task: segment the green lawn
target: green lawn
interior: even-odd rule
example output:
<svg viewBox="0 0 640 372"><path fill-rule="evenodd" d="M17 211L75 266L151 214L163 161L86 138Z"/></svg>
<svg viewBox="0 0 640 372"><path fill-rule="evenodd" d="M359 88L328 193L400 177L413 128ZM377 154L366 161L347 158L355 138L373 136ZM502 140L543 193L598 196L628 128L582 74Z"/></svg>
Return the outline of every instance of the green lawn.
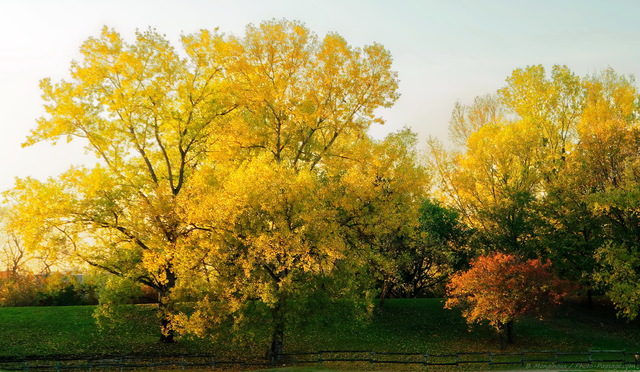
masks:
<svg viewBox="0 0 640 372"><path fill-rule="evenodd" d="M457 311L446 310L442 309L443 299L418 299L404 300L388 300L381 309L377 309L373 321L368 325L359 329L327 332L319 332L295 335L288 345L296 350L315 349L369 350L393 352L419 352L440 353L456 351L499 351L499 341L494 331L487 326L477 325L470 328ZM556 310L553 316L543 319L526 318L516 322L514 329L515 343L508 346L506 351L535 350L550 350L585 351L591 349L624 349L636 351L640 350L640 321L629 322L615 317L615 310L603 303L597 303L592 311L585 306L574 302L567 304Z"/></svg>
<svg viewBox="0 0 640 372"><path fill-rule="evenodd" d="M128 323L110 330L99 330L92 316L92 306L60 307L0 308L0 356L75 354L80 355L166 353L170 354L189 353L229 353L229 343L213 343L201 340L182 340L174 345L164 345L156 343L159 336L153 309L147 305L138 307ZM370 323L355 328L320 326L315 329L289 333L285 341L285 352L295 352L325 350L369 350L379 352L413 352L498 351L498 340L491 328L482 326L469 327L456 311L443 310L441 299L422 299L402 300L387 300L383 306L376 309ZM515 324L515 344L509 345L507 351L532 350L562 350L585 351L591 349L624 349L640 352L640 321L628 322L616 318L612 308L602 304L591 310L574 302L560 308L555 315L546 319L523 319Z"/></svg>
<svg viewBox="0 0 640 372"><path fill-rule="evenodd" d="M202 342L185 341L171 345L158 344L159 329L153 308L147 305L138 305L127 323L112 329L99 330L93 317L95 306L0 308L0 356L53 355L61 354L94 355L160 353L172 353L208 352L210 345Z"/></svg>

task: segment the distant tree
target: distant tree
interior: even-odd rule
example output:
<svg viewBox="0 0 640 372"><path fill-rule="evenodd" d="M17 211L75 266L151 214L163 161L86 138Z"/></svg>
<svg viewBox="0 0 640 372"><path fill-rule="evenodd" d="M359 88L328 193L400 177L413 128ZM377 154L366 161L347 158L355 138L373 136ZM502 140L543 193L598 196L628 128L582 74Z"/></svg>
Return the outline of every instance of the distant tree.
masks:
<svg viewBox="0 0 640 372"><path fill-rule="evenodd" d="M0 261L5 271L13 275L17 275L20 270L24 269L24 265L28 259L24 246L17 235L12 231L6 231L2 231L4 241L0 242Z"/></svg>
<svg viewBox="0 0 640 372"><path fill-rule="evenodd" d="M470 231L460 220L459 214L453 209L445 206L437 201L427 198L420 203L418 222L394 236L390 243L387 263L391 265L381 284L381 303L387 297L406 297L413 298L421 296L441 294L447 281L452 273L468 265L471 253L467 241L470 235Z"/></svg>
<svg viewBox="0 0 640 372"><path fill-rule="evenodd" d="M500 253L495 253L488 256L480 256L472 262L471 267L468 271L458 273L453 276L448 286L448 298L444 306L450 309L460 307L463 315L469 324L487 322L497 330L500 338L501 348L504 348L505 336L508 343L513 342L513 321L523 315L530 315L541 316L550 306L558 303L567 293L568 286L563 282L557 279L551 270L551 262L544 263L537 259L523 260L517 256Z"/></svg>
<svg viewBox="0 0 640 372"><path fill-rule="evenodd" d="M625 286L615 273L629 268L627 257L639 252L638 193L640 181L640 164L639 95L632 76L619 75L610 68L592 76L579 78L565 66L554 66L549 72L539 65L514 70L494 100L490 96L478 97L472 106L456 105L452 116L450 130L455 147L452 151L436 141L431 141L432 165L440 200L457 209L465 222L476 231L469 245L488 252L497 251L519 255L526 258L545 258L553 260L555 272L565 278L580 283L590 299L594 283L598 282L625 314L636 314L639 302L633 299L633 291L621 289L636 287L640 270L633 268L633 275L624 275Z"/></svg>

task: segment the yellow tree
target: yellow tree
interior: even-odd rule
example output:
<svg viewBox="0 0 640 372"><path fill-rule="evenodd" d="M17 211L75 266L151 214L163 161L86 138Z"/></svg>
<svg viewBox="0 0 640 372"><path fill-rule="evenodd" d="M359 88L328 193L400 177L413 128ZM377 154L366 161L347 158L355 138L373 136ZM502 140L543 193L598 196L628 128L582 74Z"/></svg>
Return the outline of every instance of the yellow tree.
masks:
<svg viewBox="0 0 640 372"><path fill-rule="evenodd" d="M21 219L17 225L29 239L52 250L69 253L87 263L117 276L152 286L159 294L159 311L163 330L162 341L173 342L173 332L168 320L171 309L171 293L177 279L174 253L193 229L179 217L184 200L180 196L221 137L221 132L236 104L229 100L219 59L209 55L204 58L199 43L190 38L183 38L186 57L182 58L163 36L152 30L137 32L135 43L126 43L116 31L104 27L100 37L88 39L81 47L82 59L71 64L71 79L54 83L45 78L41 83L47 114L39 120L26 145L42 141L72 140L78 138L84 141L87 151L96 155L101 163L94 168L74 168L62 175L44 182L28 179L19 181L10 196Z"/></svg>
<svg viewBox="0 0 640 372"><path fill-rule="evenodd" d="M409 129L388 135L382 142L372 144L369 149L362 148L359 162L350 166L349 172L339 179L340 185L336 193L341 195L339 207L343 236L352 248L364 253L359 256L367 259L366 264L374 274L374 278L381 284L380 300L383 301L390 287L397 281L402 267L406 262L407 257L415 253L414 259L418 260L419 252L424 249L425 237L419 228L420 208L426 197L429 180L424 167L418 163L415 147L417 142L415 135Z"/></svg>
<svg viewBox="0 0 640 372"><path fill-rule="evenodd" d="M469 138L466 152L457 156L454 161L455 167L449 176L451 197L463 214L468 224L480 232L486 244L492 245L494 249L521 252L531 245L531 226L534 215L533 203L539 191L539 173L535 167L536 155L536 132L523 121L509 123L496 123L484 125Z"/></svg>
<svg viewBox="0 0 640 372"><path fill-rule="evenodd" d="M504 105L520 119L537 129L539 160L538 166L547 181L562 167L565 156L571 151L577 137L577 124L580 118L584 104L584 90L580 79L565 66L554 65L548 78L544 66L536 65L521 69L516 69L507 80L507 85L498 91L499 96Z"/></svg>
<svg viewBox="0 0 640 372"><path fill-rule="evenodd" d="M452 112L449 127L450 138L455 145L464 149L471 135L487 124L493 124L504 120L506 113L506 106L502 103L497 95L476 96L472 105L465 105L459 102L456 103Z"/></svg>
<svg viewBox="0 0 640 372"><path fill-rule="evenodd" d="M555 184L558 175L565 165L565 160L575 144L577 136L577 127L584 101L584 90L579 78L564 66L554 66L549 77L542 66L530 66L524 69L516 69L507 80L506 86L498 91L497 99L478 98L472 106L458 105L454 111L450 128L453 140L461 148L460 152L448 151L432 141L433 163L438 174L443 195L458 208L473 226L492 244L501 245L503 249L524 254L523 247L540 249L536 231L541 225L540 205Z"/></svg>
<svg viewBox="0 0 640 372"><path fill-rule="evenodd" d="M338 34L330 34L321 39L297 22L275 20L248 26L244 37L227 37L217 46L228 53L224 65L225 76L238 107L231 142L237 155L233 160L210 168L199 185L202 189L215 190L209 198L198 200L199 208L189 208L189 219L207 236L208 248L203 250L200 272L206 274L205 282L229 283L221 287L211 286L211 292L190 317L185 314L178 316L186 331L202 333L202 329L216 324L221 313L228 312L239 323L244 319L241 310L257 300L266 305L266 319L261 328L269 328L270 354L275 357L281 354L285 330L295 306L299 306L304 298L322 293L355 297L355 276L344 273L361 269L368 253L349 229L357 218L368 223L371 234L375 220L383 230L396 225L411 207L397 203L384 206L377 200L396 189L398 198L411 192L418 194L423 191L416 186L425 180L420 177L404 177L402 167L419 169L402 152L402 145L372 142L365 132L372 122L381 121L374 113L377 108L390 106L397 98L397 76L391 69L391 56L382 46L375 44L361 49L350 46ZM339 285L333 284L340 276L344 281ZM196 187L193 192L199 196L202 191ZM214 298L224 298L223 306ZM394 186L396 182L407 190Z"/></svg>
<svg viewBox="0 0 640 372"><path fill-rule="evenodd" d="M549 77L542 66L530 66L514 71L497 95L504 114L487 123L487 115L478 115L480 104L456 107L452 121L452 133L463 148L460 152L448 152L435 142L432 148L442 194L462 212L481 234L477 235L524 255L529 254L553 258L556 269L568 278L581 281L590 293L594 271L594 254L599 245L597 256L605 265L595 277L611 289L617 287L617 298L622 302L624 289L638 280L632 279L624 285L614 273L617 263L621 273L628 269L626 257L635 257L638 233L636 214L637 207L638 93L631 78L620 76L610 69L600 74L580 79L564 66L554 66ZM525 253L518 246L527 241L531 243ZM527 252L537 247L536 252Z"/></svg>
<svg viewBox="0 0 640 372"><path fill-rule="evenodd" d="M248 319L246 312L258 303L265 305L259 329L270 342L270 354L275 357L282 353L285 331L298 323L312 321L313 317L337 311L336 306L356 316L369 309L371 275L383 275L392 264L388 246L395 235L409 232L417 220L418 207L425 194L425 174L408 152L400 133L379 143L368 140L359 145L359 160L349 159L340 167L323 167L322 171L305 169L297 170L274 161L271 153L263 153L224 170L219 166L206 183L216 185L210 198L199 202L200 209L192 209L191 222L206 234L198 239L203 250L198 272L206 275L197 279L206 290L191 316L182 313L176 317L182 330L202 335L222 324L230 317L239 333L251 321L255 328L255 319Z"/></svg>
<svg viewBox="0 0 640 372"><path fill-rule="evenodd" d="M640 135L638 101L639 94L632 77L620 76L610 68L599 74L586 78L584 82L587 91L585 109L578 127L580 142L570 160L573 171L570 178L578 186L576 190L600 224L601 231L600 246L596 251L597 265L594 278L603 286L624 317L633 318L637 317L639 305L640 271L638 267L640 252L640 220L637 215L640 210L640 157Z"/></svg>
<svg viewBox="0 0 640 372"><path fill-rule="evenodd" d="M414 200L422 201L424 173L409 153L410 143L395 138L378 144L367 137L366 130L372 122L381 122L374 110L391 105L397 98L397 75L391 68L391 55L380 45L352 48L338 35L332 33L320 40L300 23L275 20L248 26L245 37L224 36L204 30L182 38L186 56L182 59L163 37L152 31L137 33L136 43L128 44L115 32L106 28L99 39L90 39L82 46L83 60L72 65L70 82L42 83L47 112L27 142L83 137L89 150L102 160L95 168L74 168L59 177L43 182L21 179L9 195L21 217L24 235L36 237L31 244L69 253L87 263L122 278L149 285L158 291L164 341L172 341L175 328L201 333L220 319L210 315L218 310L240 317L242 308L260 301L268 310L272 356L281 354L287 312L301 294L319 293L331 286L335 294L351 293L356 297L353 270L365 270L371 247L357 239L364 234L376 234L375 224L386 233L409 223ZM198 302L190 318L174 309L175 299L183 295ZM341 276L348 285L329 284Z"/></svg>

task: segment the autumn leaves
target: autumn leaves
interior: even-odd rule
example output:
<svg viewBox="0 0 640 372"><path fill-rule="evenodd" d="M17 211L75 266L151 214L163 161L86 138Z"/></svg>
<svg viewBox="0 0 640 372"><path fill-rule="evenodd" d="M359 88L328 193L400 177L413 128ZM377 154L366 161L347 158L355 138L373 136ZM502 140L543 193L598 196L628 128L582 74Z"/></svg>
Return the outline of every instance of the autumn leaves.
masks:
<svg viewBox="0 0 640 372"><path fill-rule="evenodd" d="M580 283L585 291L591 291L598 282L625 316L636 317L639 303L637 299L637 266L632 269L638 253L638 221L637 216L638 174L638 93L632 78L619 75L610 69L581 79L564 66L554 66L549 77L542 65L515 70L497 95L479 98L470 106L457 105L450 128L458 149L446 150L434 140L431 145L433 164L443 197L463 213L466 223L476 229L475 239L485 254L497 251L519 256L512 268L524 265L531 259L547 258L553 261L555 271L565 278ZM497 306L490 308L476 299L497 289L477 290L472 286L490 282L488 277L503 278L506 286L508 269L500 269L483 279L471 279L472 273L481 269L473 267L470 272L456 276L449 290L456 296L461 296L463 290L469 293L466 300L451 300L451 304L469 301L466 315L469 320L486 319L497 325L507 320L494 318L501 312ZM496 254L475 261L475 265L498 264L502 256ZM497 291L512 294L526 291L498 287ZM535 284L535 280L529 284L542 288L542 283ZM543 299L538 295L525 297Z"/></svg>
<svg viewBox="0 0 640 372"><path fill-rule="evenodd" d="M340 304L356 315L368 311L376 280L383 288L402 287L400 269L429 282L427 275L441 283L468 256L500 252L519 256L524 269L499 269L544 280L550 267L538 259L552 259L567 277L590 285L596 268L588 263L595 253L605 267L620 265L618 250L636 250L636 205L632 202L637 185L637 92L629 80L610 71L581 80L565 67L554 67L549 79L540 65L515 71L498 95L478 98L472 106L457 105L451 124L455 151L432 141L429 173L417 158L415 135L406 129L377 142L366 134L371 123L381 121L375 109L391 106L398 98L398 80L389 51L377 44L356 49L335 33L320 39L299 22L275 20L248 26L242 38L204 30L181 38L183 50L177 51L165 37L152 30L137 33L131 44L109 28L82 44L82 60L72 63L70 81L41 82L47 112L26 143L80 138L100 162L93 169L75 168L49 181L20 180L11 192L12 225L32 251L55 252L55 256L109 273L108 289L142 283L158 292L163 341L172 342L175 332L210 335L233 329L269 345L272 355L280 354L289 322ZM424 229L425 209L456 218L438 203L425 202L429 193L459 212L466 227L456 240ZM605 269L595 278L615 288L616 283ZM457 289L465 280L456 275L450 292L460 299ZM106 302L100 313L108 317L116 305ZM256 318L269 334L255 332ZM412 290L417 293L422 284L415 280ZM482 318L502 324L509 319Z"/></svg>
<svg viewBox="0 0 640 372"><path fill-rule="evenodd" d="M298 22L273 21L248 26L243 38L205 31L183 37L184 54L176 51L164 37L152 30L137 33L135 43L128 44L116 31L106 28L100 37L89 39L82 47L83 60L72 63L70 81L42 82L48 116L42 117L27 143L64 138L82 138L101 163L94 169L76 169L43 183L33 180L24 180L10 193L18 216L15 227L30 232L32 226L45 226L49 234L31 242L32 249L64 251L72 258L111 274L113 283L124 280L148 285L158 291L163 340L172 343L175 331L198 334L216 333L216 325L242 327L256 301L266 306L273 353L281 350L285 325L304 298L322 293L326 300L361 297L367 290L367 263L373 254L369 245L411 222L424 191L425 174L412 155L413 135L405 132L380 143L370 139L365 132L372 122L382 120L374 114L376 108L390 106L397 98L398 77L391 69L391 55L380 45L352 48L339 35L330 34L321 40ZM185 300L195 304L195 311L178 308ZM106 316L116 304L106 304L101 313ZM35 207L46 199L47 208Z"/></svg>

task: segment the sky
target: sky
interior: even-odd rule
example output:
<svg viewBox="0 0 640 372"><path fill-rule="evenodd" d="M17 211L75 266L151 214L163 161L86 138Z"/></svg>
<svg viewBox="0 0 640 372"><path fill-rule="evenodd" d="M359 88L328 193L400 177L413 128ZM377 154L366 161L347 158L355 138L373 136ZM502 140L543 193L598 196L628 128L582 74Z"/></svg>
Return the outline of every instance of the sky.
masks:
<svg viewBox="0 0 640 372"><path fill-rule="evenodd" d="M157 0L0 0L0 190L11 188L16 177L32 177L43 179L60 174L74 164L92 165L96 160L83 152L82 143L41 143L25 148L21 146L44 112L38 84L46 76L55 81L68 77L70 62L79 58L79 46L89 37L98 36L103 26L114 27L125 39L132 40L135 30L153 27L178 46L180 35L218 27L223 33L243 36L245 25L275 18L301 21L320 37L329 32L338 32L352 45L361 47L377 41L391 52L399 76L401 97L392 108L378 111L387 124L370 128L371 135L378 138L407 126L419 134L421 148L426 146L426 139L431 135L446 141L450 115L456 101L469 105L476 96L493 93L505 84L505 80L514 69L541 64L549 71L555 64L566 65L579 76L595 74L608 67L621 74L640 75L640 1L632 0L528 0L324 0L183 0L179 1Z"/></svg>

